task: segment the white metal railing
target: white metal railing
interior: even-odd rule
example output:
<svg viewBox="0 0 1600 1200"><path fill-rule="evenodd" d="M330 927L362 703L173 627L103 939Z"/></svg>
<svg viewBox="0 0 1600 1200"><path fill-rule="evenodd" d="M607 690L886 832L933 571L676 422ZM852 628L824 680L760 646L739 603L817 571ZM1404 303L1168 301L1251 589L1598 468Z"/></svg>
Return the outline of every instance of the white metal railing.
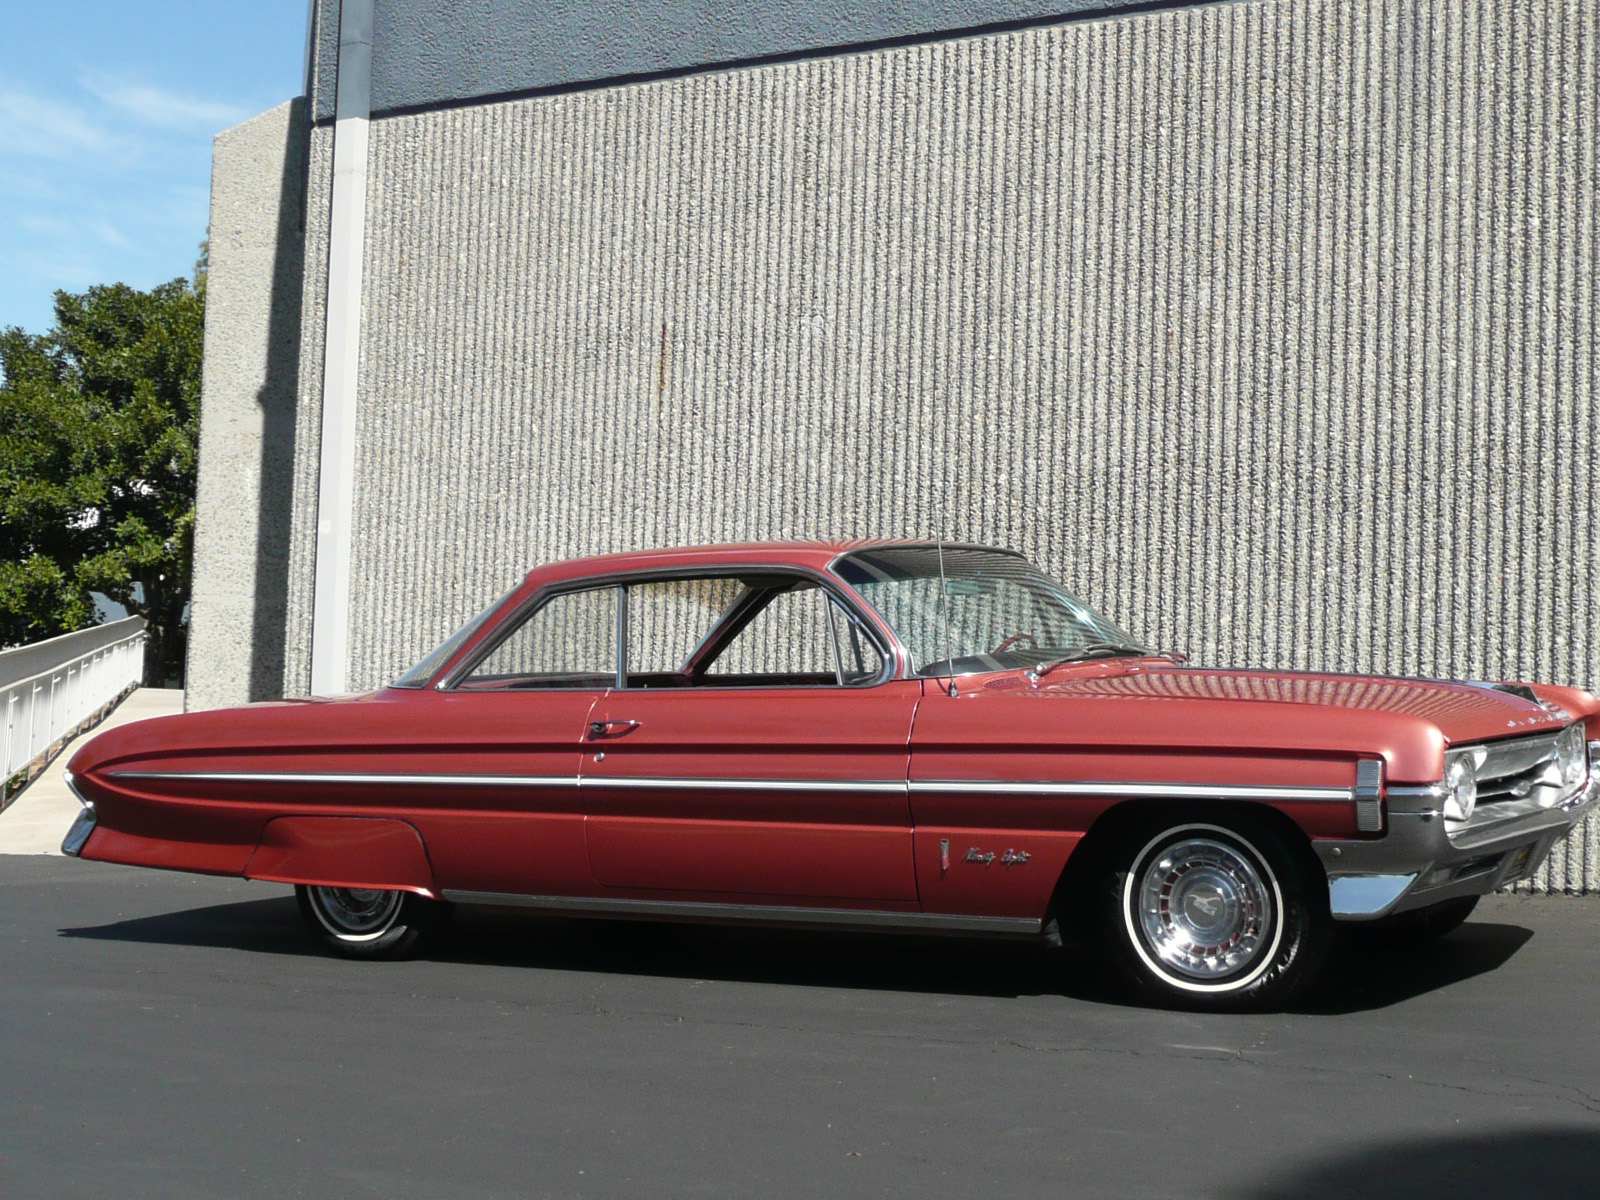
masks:
<svg viewBox="0 0 1600 1200"><path fill-rule="evenodd" d="M0 724L4 724L0 749L0 806L4 805L19 775L23 783L37 773L76 733L94 723L108 707L141 683L146 635L144 619L135 617L0 653ZM6 668L32 671L23 678L5 680Z"/></svg>

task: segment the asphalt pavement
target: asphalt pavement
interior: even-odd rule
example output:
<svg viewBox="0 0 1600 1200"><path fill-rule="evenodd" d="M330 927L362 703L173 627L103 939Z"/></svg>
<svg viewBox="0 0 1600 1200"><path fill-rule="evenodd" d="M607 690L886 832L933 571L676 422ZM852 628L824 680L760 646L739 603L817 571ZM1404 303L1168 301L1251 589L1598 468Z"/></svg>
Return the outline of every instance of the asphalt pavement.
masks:
<svg viewBox="0 0 1600 1200"><path fill-rule="evenodd" d="M1090 956L1020 943L634 925L463 912L452 941L430 958L402 963L352 963L327 956L303 931L288 888L40 857L0 856L0 1197L1212 1197L1245 1200L1570 1199L1600 1195L1600 1042L1593 1034L1600 984L1600 902L1558 897L1495 896L1465 928L1420 953L1345 945L1318 999L1291 1013L1241 1017L1174 1013L1133 1006L1108 989Z"/></svg>

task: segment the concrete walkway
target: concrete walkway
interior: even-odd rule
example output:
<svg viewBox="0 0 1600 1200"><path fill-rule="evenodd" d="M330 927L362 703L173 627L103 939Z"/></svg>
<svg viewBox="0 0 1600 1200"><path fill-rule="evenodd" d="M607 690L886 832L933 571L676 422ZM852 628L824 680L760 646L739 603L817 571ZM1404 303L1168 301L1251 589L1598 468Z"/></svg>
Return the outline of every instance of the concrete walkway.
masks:
<svg viewBox="0 0 1600 1200"><path fill-rule="evenodd" d="M0 854L59 854L61 842L82 806L62 780L66 765L83 742L110 728L139 720L182 712L184 692L177 689L139 688L123 700L105 720L71 742L50 764L0 815Z"/></svg>

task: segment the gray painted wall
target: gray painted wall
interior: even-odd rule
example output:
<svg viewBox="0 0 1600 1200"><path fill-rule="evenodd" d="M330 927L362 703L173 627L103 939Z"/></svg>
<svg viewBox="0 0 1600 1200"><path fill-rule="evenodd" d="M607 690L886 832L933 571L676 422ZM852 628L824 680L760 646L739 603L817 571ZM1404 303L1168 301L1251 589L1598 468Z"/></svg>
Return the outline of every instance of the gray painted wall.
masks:
<svg viewBox="0 0 1600 1200"><path fill-rule="evenodd" d="M731 4L723 0L376 0L371 107L375 113L498 95L689 70L778 56L808 54L894 40L949 36L948 32L1001 24L1068 18L1152 5L1152 0L895 0L862 6L833 0L795 0L780 4ZM322 0L315 111L318 121L333 117L338 0Z"/></svg>
<svg viewBox="0 0 1600 1200"><path fill-rule="evenodd" d="M1600 1L1265 0L1136 16L378 120L372 131L351 679L359 687L386 681L537 560L656 544L801 534L942 534L1018 546L1141 635L1209 662L1600 683L1600 556L1593 480L1600 472L1600 345L1595 288L1600 255ZM307 281L286 688L304 692L314 503L319 282ZM1585 832L1557 855L1541 887L1600 888L1600 834ZM308 261L322 263L328 161L324 131L314 136Z"/></svg>
<svg viewBox="0 0 1600 1200"><path fill-rule="evenodd" d="M329 122L334 118L337 84L340 10L340 0L308 0L308 18L310 25L310 57L306 90L312 120Z"/></svg>
<svg viewBox="0 0 1600 1200"><path fill-rule="evenodd" d="M200 425L195 561L185 699L188 709L205 709L282 695L293 465L301 328L301 289L306 259L303 234L308 128L305 102L297 99L220 134L214 144L206 320Z"/></svg>

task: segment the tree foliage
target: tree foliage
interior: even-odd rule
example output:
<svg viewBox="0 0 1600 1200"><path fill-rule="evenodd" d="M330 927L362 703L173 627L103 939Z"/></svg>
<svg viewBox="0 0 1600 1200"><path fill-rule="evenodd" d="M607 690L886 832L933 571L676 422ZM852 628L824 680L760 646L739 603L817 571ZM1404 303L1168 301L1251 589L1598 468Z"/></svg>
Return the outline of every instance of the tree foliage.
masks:
<svg viewBox="0 0 1600 1200"><path fill-rule="evenodd" d="M0 645L23 643L84 627L96 621L90 592L100 592L149 621L146 680L157 684L182 673L183 623L190 587L204 302L203 271L193 281L175 280L145 292L121 284L91 288L83 294L55 293L55 328L40 336L12 327L0 335Z"/></svg>

